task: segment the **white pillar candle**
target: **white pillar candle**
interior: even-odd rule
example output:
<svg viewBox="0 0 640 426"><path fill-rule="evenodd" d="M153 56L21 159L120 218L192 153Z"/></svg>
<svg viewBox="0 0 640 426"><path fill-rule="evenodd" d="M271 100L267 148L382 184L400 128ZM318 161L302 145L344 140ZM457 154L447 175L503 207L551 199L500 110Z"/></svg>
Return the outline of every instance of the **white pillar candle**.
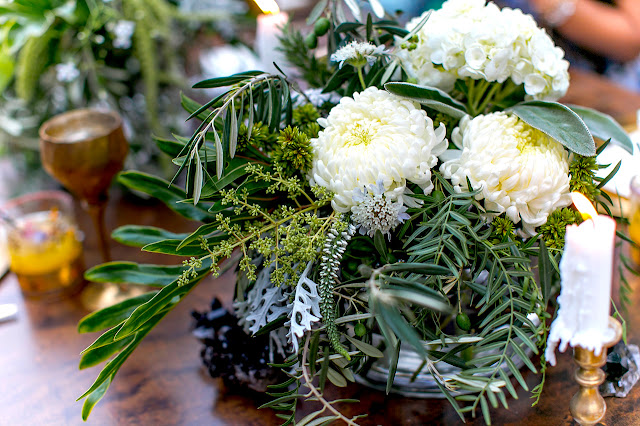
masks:
<svg viewBox="0 0 640 426"><path fill-rule="evenodd" d="M564 253L560 263L561 283L561 293L558 300L560 306L557 317L551 326L545 355L550 364L555 366L555 349L559 344L559 351L564 352L568 346L579 346L592 350L597 354L601 352L603 345L613 337L613 332L609 327L611 286L616 223L611 217L597 214L586 198L578 194L583 199L578 199L572 194L576 207L585 215L584 201L593 211L585 213L589 217L581 225L569 225L566 230Z"/></svg>
<svg viewBox="0 0 640 426"><path fill-rule="evenodd" d="M288 21L288 13L276 11L278 12L261 14L257 19L257 24L255 46L256 51L261 61L264 71L275 73L277 71L273 64L275 62L284 71L286 67L286 59L284 53L276 49L280 46L279 38L282 33L282 28Z"/></svg>

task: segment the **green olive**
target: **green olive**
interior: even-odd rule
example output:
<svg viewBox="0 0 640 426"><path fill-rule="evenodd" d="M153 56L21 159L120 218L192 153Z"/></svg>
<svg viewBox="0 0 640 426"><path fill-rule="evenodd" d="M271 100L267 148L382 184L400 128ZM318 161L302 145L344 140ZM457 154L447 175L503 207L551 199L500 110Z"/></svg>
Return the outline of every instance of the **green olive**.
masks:
<svg viewBox="0 0 640 426"><path fill-rule="evenodd" d="M319 37L325 35L328 31L330 27L330 21L326 18L322 17L315 22L314 27L314 34Z"/></svg>
<svg viewBox="0 0 640 426"><path fill-rule="evenodd" d="M467 267L461 270L460 278L464 281L471 281L473 277L472 271L471 268Z"/></svg>
<svg viewBox="0 0 640 426"><path fill-rule="evenodd" d="M365 335L367 331L365 326L361 323L357 323L354 328L354 330L355 334L359 337L361 337Z"/></svg>
<svg viewBox="0 0 640 426"><path fill-rule="evenodd" d="M471 323L470 319L467 314L466 314L462 312L456 316L456 322L459 328L463 330L464 331L469 331L471 327Z"/></svg>
<svg viewBox="0 0 640 426"><path fill-rule="evenodd" d="M313 33L309 33L305 38L305 45L310 49L315 49L317 46L317 38L315 34Z"/></svg>
<svg viewBox="0 0 640 426"><path fill-rule="evenodd" d="M434 199L435 202L438 203L444 200L445 196L443 192L438 190L434 190L431 195Z"/></svg>

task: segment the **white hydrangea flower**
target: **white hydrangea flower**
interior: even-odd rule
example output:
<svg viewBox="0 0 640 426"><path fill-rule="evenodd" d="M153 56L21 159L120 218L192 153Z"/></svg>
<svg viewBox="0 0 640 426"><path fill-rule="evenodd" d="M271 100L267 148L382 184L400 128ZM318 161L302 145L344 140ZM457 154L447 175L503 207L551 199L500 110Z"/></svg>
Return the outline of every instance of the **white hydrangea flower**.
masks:
<svg viewBox="0 0 640 426"><path fill-rule="evenodd" d="M474 189L483 189L476 197L479 200L484 199L484 207L493 213L488 216L498 215L504 212L515 223L522 221L524 233L529 236L535 235L535 228L546 223L548 217L554 210L571 205L569 182L569 164L567 152L561 144L513 115L499 112L486 115L480 115L471 120L469 116L463 117L459 127L453 130L452 139L459 150L449 150L440 158L446 160L439 169L445 177L451 180L457 192L464 192L467 188L467 178Z"/></svg>
<svg viewBox="0 0 640 426"><path fill-rule="evenodd" d="M360 234L373 237L378 229L384 235L390 236L390 231L394 229L401 223L411 217L406 213L407 208L403 203L402 199L398 199L395 203L385 192L383 183L380 179L375 185L370 185L362 191L359 189L354 190L353 200L359 204L351 208L352 214L351 218L354 223L358 225Z"/></svg>
<svg viewBox="0 0 640 426"><path fill-rule="evenodd" d="M331 55L330 59L334 62L339 62L339 66L341 69L345 62L357 68L362 67L367 64L371 65L376 61L377 57L384 55L388 53L383 45L376 46L368 42L363 42L353 41L339 49Z"/></svg>
<svg viewBox="0 0 640 426"><path fill-rule="evenodd" d="M408 180L419 185L427 195L433 188L431 181L431 168L437 164L437 157L447 149L444 126L434 129L432 121L417 103L402 99L385 91L372 87L360 93L356 93L353 98L345 97L330 112L326 119L321 118L317 121L324 129L311 141L314 157L312 169L309 175L310 182L327 188L336 194L331 203L336 211L347 213L356 203L353 199L356 190L381 181L386 196L393 200L402 199Z"/></svg>
<svg viewBox="0 0 640 426"><path fill-rule="evenodd" d="M74 81L80 74L80 73L76 65L72 62L67 62L65 63L60 63L55 66L57 80L60 82L66 83Z"/></svg>
<svg viewBox="0 0 640 426"><path fill-rule="evenodd" d="M399 55L408 74L421 84L437 87L449 92L457 79L471 78L501 83L510 78L517 85L524 84L528 99L556 100L565 94L569 84L568 63L564 58L564 52L555 45L547 33L537 25L532 17L517 9L504 8L500 10L495 4L484 0L447 0L440 10L433 11L428 21L418 33L419 39L414 50L400 49ZM422 19L424 15L409 22L407 29L412 30Z"/></svg>

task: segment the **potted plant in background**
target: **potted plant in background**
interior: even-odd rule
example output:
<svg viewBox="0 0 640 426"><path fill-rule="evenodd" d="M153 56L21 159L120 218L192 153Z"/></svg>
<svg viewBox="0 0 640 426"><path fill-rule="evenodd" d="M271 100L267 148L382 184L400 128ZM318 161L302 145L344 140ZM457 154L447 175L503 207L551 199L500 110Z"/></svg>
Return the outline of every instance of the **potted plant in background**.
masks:
<svg viewBox="0 0 640 426"><path fill-rule="evenodd" d="M37 152L39 126L50 117L68 110L88 107L117 110L122 114L132 151L129 161L133 167L166 174L168 163L160 158L154 144L149 142L149 134L167 135L176 131L186 131L180 107L173 102L179 88L188 86L184 68L185 58L181 47L199 31L210 27L219 20L235 19L239 10L228 5L227 10L191 11L189 5L177 5L172 1L126 0L117 2L97 0L68 1L58 0L32 2L18 1L0 2L0 31L4 35L0 51L0 95L3 101L0 107L0 142L8 154L15 152L17 157L23 157L29 169L38 169ZM181 31L175 31L179 24Z"/></svg>

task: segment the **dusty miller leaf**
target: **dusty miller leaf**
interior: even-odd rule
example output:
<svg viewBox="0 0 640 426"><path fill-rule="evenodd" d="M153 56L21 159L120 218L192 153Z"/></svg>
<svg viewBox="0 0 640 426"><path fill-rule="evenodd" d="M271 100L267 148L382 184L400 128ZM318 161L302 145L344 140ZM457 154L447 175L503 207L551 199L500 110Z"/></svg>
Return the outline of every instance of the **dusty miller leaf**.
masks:
<svg viewBox="0 0 640 426"><path fill-rule="evenodd" d="M286 305L287 295L283 295L283 287L274 287L270 279L273 268L264 268L258 274L253 288L248 292L246 301L233 303L239 320L238 324L242 326L245 330L254 334L267 324L283 315L288 315L290 308Z"/></svg>
<svg viewBox="0 0 640 426"><path fill-rule="evenodd" d="M318 322L321 316L320 312L318 291L316 283L307 277L313 265L313 261L309 261L297 284L294 301L289 306L291 309L289 317L290 319L285 325L289 326L289 331L287 336L297 354L299 348L298 344L298 340L306 331L310 331L312 322Z"/></svg>

